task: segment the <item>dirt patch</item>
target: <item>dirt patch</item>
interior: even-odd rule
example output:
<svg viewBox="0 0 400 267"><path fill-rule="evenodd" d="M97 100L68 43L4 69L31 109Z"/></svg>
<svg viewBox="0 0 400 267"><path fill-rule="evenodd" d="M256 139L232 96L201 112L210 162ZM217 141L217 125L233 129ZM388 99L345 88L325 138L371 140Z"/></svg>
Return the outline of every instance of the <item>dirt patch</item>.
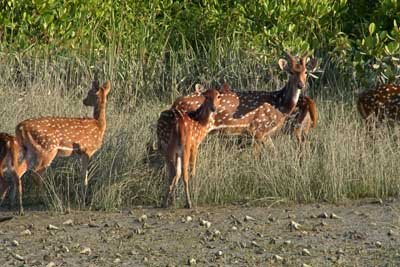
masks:
<svg viewBox="0 0 400 267"><path fill-rule="evenodd" d="M180 266L192 263L201 266L299 266L306 264L314 266L398 266L400 262L400 201L396 200L389 203L373 203L366 201L341 205L316 204L308 205L288 205L270 208L233 206L215 207L200 207L194 210L170 209L138 208L118 213L90 212L74 212L64 215L30 211L27 215L0 222L0 263L5 266ZM11 216L11 212L1 212L0 217Z"/></svg>

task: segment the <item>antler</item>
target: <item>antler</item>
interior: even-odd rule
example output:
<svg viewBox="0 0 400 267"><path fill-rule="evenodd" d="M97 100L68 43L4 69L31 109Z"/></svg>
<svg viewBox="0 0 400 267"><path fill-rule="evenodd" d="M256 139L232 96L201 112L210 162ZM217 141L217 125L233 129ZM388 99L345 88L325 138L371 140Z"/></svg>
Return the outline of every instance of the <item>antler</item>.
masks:
<svg viewBox="0 0 400 267"><path fill-rule="evenodd" d="M308 54L308 51L307 53L306 51L300 59L300 62L305 68L306 66Z"/></svg>
<svg viewBox="0 0 400 267"><path fill-rule="evenodd" d="M295 66L296 62L295 56L294 58L287 50L284 52L286 56L289 61L291 67L294 66Z"/></svg>

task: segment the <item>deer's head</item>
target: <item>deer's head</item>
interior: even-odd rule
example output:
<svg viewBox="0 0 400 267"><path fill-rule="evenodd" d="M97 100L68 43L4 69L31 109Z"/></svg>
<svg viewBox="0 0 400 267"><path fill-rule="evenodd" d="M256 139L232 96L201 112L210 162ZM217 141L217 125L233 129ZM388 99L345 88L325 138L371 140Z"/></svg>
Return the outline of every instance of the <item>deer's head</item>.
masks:
<svg viewBox="0 0 400 267"><path fill-rule="evenodd" d="M211 112L216 112L218 107L220 107L221 101L221 96L219 92L215 89L209 89L203 93L203 95L205 98L205 105L209 108Z"/></svg>
<svg viewBox="0 0 400 267"><path fill-rule="evenodd" d="M295 57L291 55L287 52L285 52L287 60L285 59L279 59L278 63L281 69L289 73L288 85L290 89L297 90L304 90L306 86L307 78L307 73L315 70L317 61L313 58L307 62L307 54L301 57L299 60Z"/></svg>
<svg viewBox="0 0 400 267"><path fill-rule="evenodd" d="M100 100L104 100L107 96L111 88L111 84L110 81L105 82L100 88L99 83L99 82L96 78L92 83L92 87L88 92L86 97L83 101L84 106L93 106L93 107L97 106Z"/></svg>

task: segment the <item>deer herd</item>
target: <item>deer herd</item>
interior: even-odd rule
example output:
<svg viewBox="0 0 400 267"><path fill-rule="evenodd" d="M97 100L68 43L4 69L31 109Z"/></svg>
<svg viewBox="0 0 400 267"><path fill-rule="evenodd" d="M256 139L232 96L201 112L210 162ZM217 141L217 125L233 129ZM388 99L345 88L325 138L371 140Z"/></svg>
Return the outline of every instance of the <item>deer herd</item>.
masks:
<svg viewBox="0 0 400 267"><path fill-rule="evenodd" d="M286 52L286 58L278 61L280 68L288 73L288 79L285 85L279 90L267 92L263 91L233 91L227 83L222 84L220 88L206 90L202 85L197 84L192 94L178 98L169 109L161 112L157 122L157 149L165 159L169 184L162 202L162 207L168 207L174 199L175 190L182 174L187 208L192 208L189 189L189 168L191 168L191 176L195 176L197 152L200 144L209 133L217 131L225 135L247 135L252 137L254 148L258 153L263 142L273 147L271 136L277 133L286 132L293 135L300 144L304 142L311 128L315 127L317 122L317 110L315 102L305 94L308 74L316 69L316 60L307 56L295 57ZM22 176L30 169L37 183L41 183L41 174L56 157L80 156L82 164L82 176L85 188L88 186L88 161L101 146L106 128L106 111L107 97L112 85L109 80L101 86L96 78L82 104L93 107L93 117L83 118L57 117L43 117L24 120L16 126L15 136L5 133L0 133L0 204L5 200L7 193L11 192L11 201L13 205L18 190L19 214L23 215L22 191ZM362 117L367 123L388 121L392 122L400 120L400 86L386 84L359 94L357 107ZM8 184L4 175L7 171L12 177L12 185Z"/></svg>

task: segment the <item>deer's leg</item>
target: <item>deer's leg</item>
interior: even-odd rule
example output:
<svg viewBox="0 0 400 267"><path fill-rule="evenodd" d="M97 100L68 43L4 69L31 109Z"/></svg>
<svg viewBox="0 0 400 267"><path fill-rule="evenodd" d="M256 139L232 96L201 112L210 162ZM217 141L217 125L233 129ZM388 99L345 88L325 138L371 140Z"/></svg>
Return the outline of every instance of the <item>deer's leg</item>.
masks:
<svg viewBox="0 0 400 267"><path fill-rule="evenodd" d="M1 205L5 198L9 190L9 185L8 185L4 176L3 169L4 168L0 167L0 205Z"/></svg>
<svg viewBox="0 0 400 267"><path fill-rule="evenodd" d="M198 147L196 146L192 148L190 157L191 167L191 173L193 177L195 176L196 172L196 165L197 157Z"/></svg>
<svg viewBox="0 0 400 267"><path fill-rule="evenodd" d="M185 151L183 155L183 173L184 187L186 198L186 203L185 207L190 209L192 208L191 199L190 201L189 182L189 165L190 161L191 153L192 152L189 146L186 146Z"/></svg>
<svg viewBox="0 0 400 267"><path fill-rule="evenodd" d="M168 202L175 192L176 187L179 181L182 171L182 155L178 155L176 158L176 160L173 165L175 170L175 174L171 181L167 195L165 199L164 205L162 206L167 207L168 207ZM170 161L169 164L172 164Z"/></svg>
<svg viewBox="0 0 400 267"><path fill-rule="evenodd" d="M82 154L81 157L81 164L82 162L81 170L81 174L83 178L84 176L84 184L86 188L88 185L88 167L90 158L89 157L87 154Z"/></svg>
<svg viewBox="0 0 400 267"><path fill-rule="evenodd" d="M24 159L21 163L17 162L16 165L14 161L12 174L13 178L13 184L14 184L11 202L13 207L15 205L15 201L16 191L18 189L19 212L20 216L24 214L22 198L22 190L23 192L22 183L22 177L27 170L28 168L27 163Z"/></svg>

